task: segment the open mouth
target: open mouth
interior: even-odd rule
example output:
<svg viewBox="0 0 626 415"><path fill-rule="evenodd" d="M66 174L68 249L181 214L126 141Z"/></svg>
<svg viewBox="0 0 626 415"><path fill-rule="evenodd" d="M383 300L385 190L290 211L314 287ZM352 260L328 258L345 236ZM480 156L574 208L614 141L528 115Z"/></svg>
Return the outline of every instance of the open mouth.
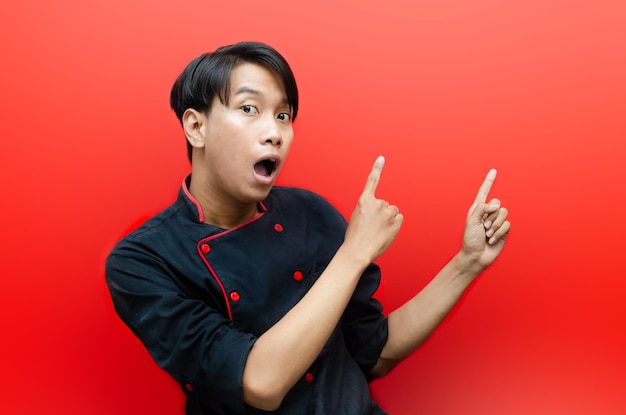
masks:
<svg viewBox="0 0 626 415"><path fill-rule="evenodd" d="M271 176L276 169L276 161L273 159L266 159L259 162L254 165L254 169L255 173L261 176L267 177Z"/></svg>

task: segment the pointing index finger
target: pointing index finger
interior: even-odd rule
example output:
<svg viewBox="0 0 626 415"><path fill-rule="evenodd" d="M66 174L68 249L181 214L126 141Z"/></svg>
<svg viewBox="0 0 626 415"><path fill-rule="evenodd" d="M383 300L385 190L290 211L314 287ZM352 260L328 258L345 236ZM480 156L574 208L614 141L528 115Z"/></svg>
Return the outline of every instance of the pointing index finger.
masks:
<svg viewBox="0 0 626 415"><path fill-rule="evenodd" d="M477 194L475 201L475 203L485 203L486 201L492 186L495 180L497 173L496 169L491 169L488 173Z"/></svg>
<svg viewBox="0 0 626 415"><path fill-rule="evenodd" d="M385 160L383 156L378 156L367 179L364 190L363 191L363 195L368 194L374 197L375 193L381 174L384 164Z"/></svg>

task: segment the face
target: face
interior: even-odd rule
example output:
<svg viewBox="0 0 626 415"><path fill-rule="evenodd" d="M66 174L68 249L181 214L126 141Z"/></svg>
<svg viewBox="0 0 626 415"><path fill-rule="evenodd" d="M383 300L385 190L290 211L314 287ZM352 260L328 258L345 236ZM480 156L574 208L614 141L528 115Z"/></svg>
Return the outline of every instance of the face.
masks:
<svg viewBox="0 0 626 415"><path fill-rule="evenodd" d="M197 132L202 136L200 142L194 144L194 157L192 165L192 180L199 179L205 192L215 200L223 200L230 203L249 204L258 202L266 198L282 167L293 139L292 114L281 80L271 71L260 65L251 63L242 63L234 68L231 75L229 100L227 105L222 104L219 98L215 97L209 114L197 114L199 121Z"/></svg>

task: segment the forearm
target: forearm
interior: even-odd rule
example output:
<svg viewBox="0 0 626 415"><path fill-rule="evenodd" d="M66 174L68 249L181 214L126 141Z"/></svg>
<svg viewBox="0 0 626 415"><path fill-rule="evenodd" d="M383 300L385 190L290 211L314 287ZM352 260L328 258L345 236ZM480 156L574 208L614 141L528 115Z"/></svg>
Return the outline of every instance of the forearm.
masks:
<svg viewBox="0 0 626 415"><path fill-rule="evenodd" d="M461 253L454 256L429 283L414 297L402 306L390 314L388 318L389 329L388 340L381 353L379 361L372 371L372 376L380 376L386 373L401 360L405 358L423 343L439 325L453 308L467 288L476 277L482 271L481 267L465 257Z"/></svg>
<svg viewBox="0 0 626 415"><path fill-rule="evenodd" d="M307 294L278 322L258 339L249 354L243 376L244 398L247 403L261 409L272 410L277 408L285 395L304 374L319 354L338 323L368 262L354 256L345 249L340 248L325 270Z"/></svg>
<svg viewBox="0 0 626 415"><path fill-rule="evenodd" d="M249 354L243 376L244 398L247 403L261 409L272 410L277 408L286 394L316 359L338 323L353 294L361 275L369 264L382 254L396 237L403 220L397 207L375 197L375 192L384 163L384 157L378 157L372 168L363 191L352 214L341 246L326 269L302 300L269 330L257 339Z"/></svg>

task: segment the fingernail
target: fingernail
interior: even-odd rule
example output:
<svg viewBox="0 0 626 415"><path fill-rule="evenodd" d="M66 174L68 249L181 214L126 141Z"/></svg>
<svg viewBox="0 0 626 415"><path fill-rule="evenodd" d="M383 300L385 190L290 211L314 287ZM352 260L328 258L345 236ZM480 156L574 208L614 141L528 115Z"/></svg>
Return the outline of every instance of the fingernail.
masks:
<svg viewBox="0 0 626 415"><path fill-rule="evenodd" d="M489 229L491 227L492 223L492 221L488 220L484 222L484 225L485 229Z"/></svg>

